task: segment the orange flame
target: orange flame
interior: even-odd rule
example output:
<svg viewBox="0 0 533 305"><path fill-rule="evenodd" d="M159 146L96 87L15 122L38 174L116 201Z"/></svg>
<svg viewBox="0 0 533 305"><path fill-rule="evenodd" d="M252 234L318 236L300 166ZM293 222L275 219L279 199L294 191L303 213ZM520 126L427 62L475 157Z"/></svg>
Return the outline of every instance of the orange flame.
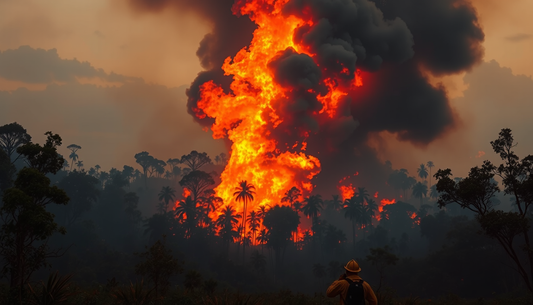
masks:
<svg viewBox="0 0 533 305"><path fill-rule="evenodd" d="M355 188L351 183L347 186L339 186L339 190L341 191L342 200L344 201L348 199L351 199L355 194Z"/></svg>
<svg viewBox="0 0 533 305"><path fill-rule="evenodd" d="M232 58L227 58L222 67L226 75L232 75L231 93L225 93L222 88L211 81L203 84L200 88L200 99L193 110L198 118L213 117L215 122L211 127L214 138L227 138L233 142L229 161L221 175L221 184L215 188L216 194L224 200L224 205L230 204L234 198L233 193L239 182L245 180L255 186L255 201L249 204L249 211L260 205L277 205L286 192L294 186L309 194L314 187L311 181L321 170L320 161L315 157L304 153L308 143L302 140L300 152L280 151L277 140L271 134L284 120L274 107L274 101L289 97L292 89L282 87L274 81L272 73L268 67L269 62L286 49L292 48L295 52L304 53L313 58L314 54L310 53L305 46L294 43L292 38L296 29L303 25L314 25L314 20L303 20L294 16L286 16L281 13L284 5L290 0L242 0L235 3L233 10L235 14L248 15L258 26L254 33L250 46L242 49ZM335 80L327 78L322 83L330 90L324 95L311 91L323 105L321 112L328 118L332 118L336 113L340 99L347 95ZM353 83L357 86L362 85L360 74L356 73ZM301 131L302 139L309 137L309 131ZM292 145L287 143L287 147L297 148L298 142ZM242 211L241 205L235 205L236 211Z"/></svg>
<svg viewBox="0 0 533 305"><path fill-rule="evenodd" d="M182 197L185 198L189 197L191 195L191 191L189 189L185 188L183 188Z"/></svg>
<svg viewBox="0 0 533 305"><path fill-rule="evenodd" d="M396 202L396 199L388 200L390 199L383 199L380 201L380 205L378 207L378 212L376 216L376 218L379 222L381 219L381 214L383 211L384 206L397 203Z"/></svg>

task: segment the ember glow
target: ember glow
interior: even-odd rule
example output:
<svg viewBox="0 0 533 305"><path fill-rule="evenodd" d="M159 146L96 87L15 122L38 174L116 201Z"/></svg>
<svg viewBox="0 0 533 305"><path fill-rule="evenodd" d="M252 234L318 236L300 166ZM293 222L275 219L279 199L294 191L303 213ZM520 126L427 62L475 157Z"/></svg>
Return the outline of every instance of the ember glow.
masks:
<svg viewBox="0 0 533 305"><path fill-rule="evenodd" d="M323 106L312 114L320 123L334 118L340 100L346 96L350 86L362 86L362 80L359 74L354 71L351 80L346 81L349 70L343 68L344 78L335 79L333 72L326 73L325 68L318 72L320 79L316 80L322 89L318 92L315 86L298 85L280 78L276 71L284 60L293 56L316 62L315 57L306 46L295 43L293 37L296 29L303 26L312 26L315 22L309 14L305 20L294 16L282 15L282 10L289 0L237 0L232 12L237 15L246 15L258 25L251 43L248 47L242 49L232 58L228 57L222 67L226 75L232 75L231 93L225 93L222 88L212 81L203 84L200 88L200 99L193 110L198 118L210 117L214 119L211 129L215 138L227 138L232 141L231 154L229 161L221 176L221 183L215 190L218 196L223 198L225 205L233 203L233 191L240 181L245 180L255 186L256 193L255 199L250 205L250 211L261 205L279 204L282 197L293 186L297 187L305 194L309 194L314 188L312 180L321 171L320 161L314 156L305 154L307 144L306 139L314 134L309 130L289 131L297 132L300 139L299 143L282 143L273 136L273 132L286 119L279 108L280 101L290 100L297 91L313 95ZM237 211L241 211L242 206L236 205Z"/></svg>
<svg viewBox="0 0 533 305"><path fill-rule="evenodd" d="M355 195L355 188L351 183L347 186L339 186L339 189L341 193L342 200L344 201L351 198Z"/></svg>

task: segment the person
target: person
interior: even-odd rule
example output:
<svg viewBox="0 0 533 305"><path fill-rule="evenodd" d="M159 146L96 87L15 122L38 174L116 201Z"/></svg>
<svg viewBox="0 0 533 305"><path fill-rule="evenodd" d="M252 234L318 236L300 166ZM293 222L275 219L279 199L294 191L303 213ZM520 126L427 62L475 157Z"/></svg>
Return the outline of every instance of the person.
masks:
<svg viewBox="0 0 533 305"><path fill-rule="evenodd" d="M328 288L326 293L328 297L335 297L340 295L340 304L343 305L360 304L364 305L366 300L369 305L377 305L377 299L370 285L358 275L361 269L356 261L352 259L343 268L347 271L340 276L338 280L334 281Z"/></svg>

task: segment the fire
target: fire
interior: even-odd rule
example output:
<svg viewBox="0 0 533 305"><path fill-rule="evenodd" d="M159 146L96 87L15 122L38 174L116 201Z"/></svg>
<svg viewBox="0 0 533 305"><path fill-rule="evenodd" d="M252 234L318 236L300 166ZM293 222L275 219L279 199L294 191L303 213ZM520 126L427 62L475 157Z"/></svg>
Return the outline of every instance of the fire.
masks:
<svg viewBox="0 0 533 305"><path fill-rule="evenodd" d="M185 188L183 188L182 197L185 198L189 197L191 195L191 191L189 189Z"/></svg>
<svg viewBox="0 0 533 305"><path fill-rule="evenodd" d="M344 201L351 198L355 195L355 188L351 183L347 186L339 186L339 190L341 191L341 196L343 201Z"/></svg>
<svg viewBox="0 0 533 305"><path fill-rule="evenodd" d="M227 93L219 86L212 81L203 84L200 88L200 99L193 110L198 118L209 117L215 119L211 128L214 138L227 138L232 141L231 154L227 165L221 175L221 184L215 188L217 196L223 199L226 206L234 201L233 191L240 181L245 180L255 186L255 200L249 204L249 211L260 205L277 205L285 193L294 186L302 190L306 195L315 188L311 181L321 170L320 159L305 153L307 146L306 138L311 136L310 131L304 130L297 131L302 140L300 151L281 151L278 140L273 136L273 131L285 120L275 106L277 101L290 99L293 88L277 83L269 64L278 59L284 54L305 54L314 59L308 48L293 41L295 30L304 25L311 26L315 21L309 16L304 20L294 16L282 15L282 9L289 0L239 0L234 4L233 13L239 15L248 15L257 25L251 44L247 47L242 49L232 58L228 57L222 67L226 75L233 75L233 81L230 86L231 92ZM350 86L362 86L361 75L357 72L350 84L342 84L330 77L320 80L321 84L328 89L327 93L319 93L310 88L307 92L314 95L323 106L321 110L313 113L322 121L330 119L335 116L339 102L347 93ZM299 143L281 143L296 150ZM242 205L234 205L237 211L242 211Z"/></svg>
<svg viewBox="0 0 533 305"><path fill-rule="evenodd" d="M378 207L378 212L376 216L376 218L379 222L381 219L381 214L383 211L384 206L397 203L396 202L396 199L391 199L393 200L387 199L383 199L380 201L380 205Z"/></svg>

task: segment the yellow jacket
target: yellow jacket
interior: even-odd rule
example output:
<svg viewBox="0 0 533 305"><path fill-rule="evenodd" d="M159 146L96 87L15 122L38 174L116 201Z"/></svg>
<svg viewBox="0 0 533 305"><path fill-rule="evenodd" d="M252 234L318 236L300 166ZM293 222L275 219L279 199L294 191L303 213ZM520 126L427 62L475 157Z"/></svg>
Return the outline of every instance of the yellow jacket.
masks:
<svg viewBox="0 0 533 305"><path fill-rule="evenodd" d="M328 288L326 293L328 297L335 297L339 294L341 296L340 301L340 305L344 305L344 299L346 298L350 284L345 279L341 279L333 282ZM364 294L365 298L369 305L377 305L377 299L370 285L365 281L363 284ZM358 281L362 279L357 275L351 275L346 277L353 281Z"/></svg>

